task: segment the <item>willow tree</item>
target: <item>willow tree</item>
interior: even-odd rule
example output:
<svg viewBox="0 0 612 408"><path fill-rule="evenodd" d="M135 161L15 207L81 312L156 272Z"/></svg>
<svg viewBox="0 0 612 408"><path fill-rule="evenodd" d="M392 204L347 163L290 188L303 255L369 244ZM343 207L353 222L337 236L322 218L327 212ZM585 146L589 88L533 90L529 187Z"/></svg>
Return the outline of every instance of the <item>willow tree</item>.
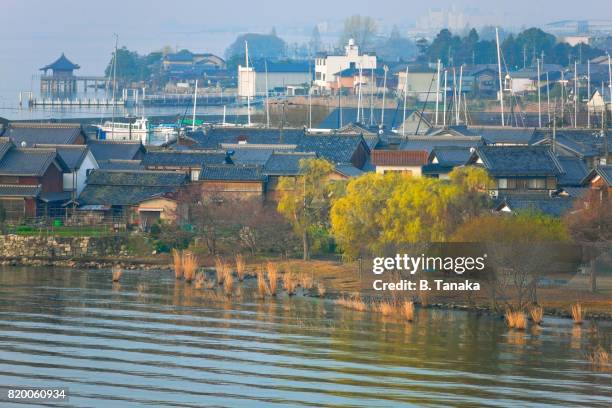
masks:
<svg viewBox="0 0 612 408"><path fill-rule="evenodd" d="M328 182L329 176L335 167L325 159L300 159L300 175L296 177L281 177L278 184L279 198L277 210L282 215L290 222L295 232L302 238L303 246L303 260L310 259L310 247L312 235L316 228L327 225L330 203L330 187Z"/></svg>

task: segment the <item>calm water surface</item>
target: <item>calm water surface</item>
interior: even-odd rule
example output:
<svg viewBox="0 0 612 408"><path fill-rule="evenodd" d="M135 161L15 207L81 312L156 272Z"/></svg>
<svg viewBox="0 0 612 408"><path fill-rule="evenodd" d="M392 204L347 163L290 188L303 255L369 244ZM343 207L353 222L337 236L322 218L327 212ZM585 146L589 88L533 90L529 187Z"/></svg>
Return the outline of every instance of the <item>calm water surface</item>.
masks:
<svg viewBox="0 0 612 408"><path fill-rule="evenodd" d="M125 272L120 285L110 283L110 272L21 268L0 268L0 385L37 387L68 386L71 400L65 405L83 407L198 406L354 406L367 407L424 406L519 406L612 406L612 375L592 370L584 355L592 327L573 328L568 320L547 318L543 328L522 333L507 330L499 319L464 312L420 311L417 323L407 324L367 313L347 311L324 300L300 297L263 302L254 298L245 287L242 295L231 300L175 282L170 272ZM599 330L611 334L610 326L600 325Z"/></svg>

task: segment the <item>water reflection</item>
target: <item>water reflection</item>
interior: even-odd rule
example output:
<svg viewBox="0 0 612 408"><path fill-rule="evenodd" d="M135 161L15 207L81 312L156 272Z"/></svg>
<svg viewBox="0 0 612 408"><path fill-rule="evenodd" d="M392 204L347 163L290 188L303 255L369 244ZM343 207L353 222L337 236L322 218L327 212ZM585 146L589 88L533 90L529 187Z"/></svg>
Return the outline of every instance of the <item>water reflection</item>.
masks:
<svg viewBox="0 0 612 408"><path fill-rule="evenodd" d="M299 297L258 300L254 279L248 280L240 295L226 296L219 287L202 290L175 280L171 273L125 271L119 283L112 284L109 271L88 271L21 268L0 268L0 326L0 381L4 384L36 386L60 385L69 387L73 406L108 406L112 397L114 405L257 406L270 404L306 406L379 406L418 405L489 406L564 405L611 406L612 387L609 374L592 371L583 355L588 329L573 327L569 320L547 318L544 327L531 327L526 331L508 330L501 319L462 312L417 309L415 322L409 324L396 318L343 309L326 300ZM599 329L601 335L611 335L611 326L603 324Z"/></svg>

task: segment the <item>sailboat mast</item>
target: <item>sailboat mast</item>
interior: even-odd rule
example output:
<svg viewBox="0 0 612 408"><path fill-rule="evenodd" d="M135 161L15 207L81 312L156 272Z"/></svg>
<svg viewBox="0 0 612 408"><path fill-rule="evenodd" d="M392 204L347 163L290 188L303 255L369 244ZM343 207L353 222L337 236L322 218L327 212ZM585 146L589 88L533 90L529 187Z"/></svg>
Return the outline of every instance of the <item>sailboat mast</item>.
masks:
<svg viewBox="0 0 612 408"><path fill-rule="evenodd" d="M501 126L503 127L505 124L504 114L503 87L502 77L501 64L501 54L498 29L496 26L495 31L496 36L497 56L498 69L499 89L499 97L501 112Z"/></svg>
<svg viewBox="0 0 612 408"><path fill-rule="evenodd" d="M388 70L388 66L384 64L383 71L384 69L383 89L382 107L381 112L381 123L380 121L381 126L384 126L384 116L386 105L385 107L386 90L387 74Z"/></svg>
<svg viewBox="0 0 612 408"><path fill-rule="evenodd" d="M459 81L458 98L457 119L457 125L459 124L460 118L461 108L462 94L462 90L463 70L463 63L460 67Z"/></svg>
<svg viewBox="0 0 612 408"><path fill-rule="evenodd" d="M373 117L374 111L373 106L374 98L374 83L375 79L374 74L374 68L372 68L371 71L371 76L370 97L370 127L372 127L374 123L374 119Z"/></svg>
<svg viewBox="0 0 612 408"><path fill-rule="evenodd" d="M447 71L445 68L444 72L444 76L443 97L443 126L446 127L446 119L447 99Z"/></svg>
<svg viewBox="0 0 612 408"><path fill-rule="evenodd" d="M115 118L116 104L115 100L116 96L116 70L117 62L118 40L118 36L115 32L115 49L113 59L113 78L112 101L112 113L111 132L114 139Z"/></svg>
<svg viewBox="0 0 612 408"><path fill-rule="evenodd" d="M360 116L361 114L361 109L362 89L362 67L360 63L359 68L359 83L358 96L357 117L357 123L359 123L364 119Z"/></svg>
<svg viewBox="0 0 612 408"><path fill-rule="evenodd" d="M407 94L408 84L407 86L409 69L407 65L406 69L404 86L403 105L403 113L402 132L402 136L405 136L405 130L406 112L407 98Z"/></svg>
<svg viewBox="0 0 612 408"><path fill-rule="evenodd" d="M309 73L308 94L309 114L309 129L312 129L312 81L311 62L309 58Z"/></svg>
<svg viewBox="0 0 612 408"><path fill-rule="evenodd" d="M438 113L439 107L440 79L441 61L439 58L437 62L436 92L436 96L435 115L435 124L437 127L438 123Z"/></svg>
<svg viewBox="0 0 612 408"><path fill-rule="evenodd" d="M195 130L196 128L195 124L196 118L197 97L198 81L198 79L195 80L194 93L194 99L192 117L192 130Z"/></svg>
<svg viewBox="0 0 612 408"><path fill-rule="evenodd" d="M575 60L574 63L574 128L577 128L578 104L579 98L578 71L577 70L577 60Z"/></svg>
<svg viewBox="0 0 612 408"><path fill-rule="evenodd" d="M546 72L546 87L547 105L547 109L548 121L550 127L551 118L550 101L550 93L549 78L549 74L550 73Z"/></svg>
<svg viewBox="0 0 612 408"><path fill-rule="evenodd" d="M265 80L266 96L265 94L266 100L265 99L266 106L266 127L269 128L270 126L269 102L269 92L268 79L268 75L267 60L264 61L265 67Z"/></svg>
<svg viewBox="0 0 612 408"><path fill-rule="evenodd" d="M248 43L245 39L245 60L247 79L247 110L248 126L252 125L251 124L250 107L250 95L251 91L250 82L249 59L248 54Z"/></svg>
<svg viewBox="0 0 612 408"><path fill-rule="evenodd" d="M587 128L590 128L590 107L589 103L591 96L591 91L590 70L590 61L591 60L587 59L587 103L586 101L587 109Z"/></svg>

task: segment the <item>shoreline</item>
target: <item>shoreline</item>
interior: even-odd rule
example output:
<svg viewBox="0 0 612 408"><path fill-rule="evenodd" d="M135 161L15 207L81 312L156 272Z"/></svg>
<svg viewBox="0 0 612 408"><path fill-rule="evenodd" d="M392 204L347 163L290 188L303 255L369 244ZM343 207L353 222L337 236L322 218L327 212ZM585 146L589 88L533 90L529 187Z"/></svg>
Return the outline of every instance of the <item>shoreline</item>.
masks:
<svg viewBox="0 0 612 408"><path fill-rule="evenodd" d="M109 257L84 257L77 259L69 257L0 257L0 267L29 267L90 269L110 269L114 266L119 266L126 270L157 271L173 271L171 258L164 256L148 257L117 258ZM422 309L449 310L465 311L478 314L485 314L503 319L503 312L493 310L490 306L482 304L467 305L450 298L448 302L435 301L424 306L420 301L414 301L415 305ZM356 292L350 290L334 288L326 285L326 291L324 295L313 294L311 290L303 290L300 296L318 298L335 301L344 297L350 296ZM543 306L545 316L571 319L571 313L563 308ZM599 312L590 314L587 307L586 319L596 321L612 321L612 314ZM313 276L317 273L317 266L322 262L329 262L312 260L308 261L289 260L312 267ZM365 294L360 296L368 306L386 297ZM216 271L212 265L201 266L207 273ZM257 269L258 262L252 262L248 264L250 271ZM336 279L340 276L332 276L327 278ZM254 279L254 275L250 275L249 280ZM322 281L327 277L323 276Z"/></svg>

